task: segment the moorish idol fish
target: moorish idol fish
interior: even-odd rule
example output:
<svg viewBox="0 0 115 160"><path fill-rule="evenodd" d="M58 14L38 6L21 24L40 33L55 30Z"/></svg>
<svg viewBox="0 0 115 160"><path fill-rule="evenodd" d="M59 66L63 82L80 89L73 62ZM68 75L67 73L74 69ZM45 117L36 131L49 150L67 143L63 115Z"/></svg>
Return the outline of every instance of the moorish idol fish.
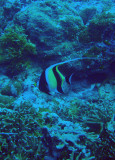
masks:
<svg viewBox="0 0 115 160"><path fill-rule="evenodd" d="M39 90L46 93L50 95L54 92L60 93L64 93L63 88L64 82L70 83L73 73L69 78L68 80L61 72L60 72L58 68L59 66L64 64L70 62L78 60L93 59L97 59L95 58L91 58L85 57L87 58L77 58L73 59L58 63L55 64L50 66L43 71L40 77L39 84Z"/></svg>

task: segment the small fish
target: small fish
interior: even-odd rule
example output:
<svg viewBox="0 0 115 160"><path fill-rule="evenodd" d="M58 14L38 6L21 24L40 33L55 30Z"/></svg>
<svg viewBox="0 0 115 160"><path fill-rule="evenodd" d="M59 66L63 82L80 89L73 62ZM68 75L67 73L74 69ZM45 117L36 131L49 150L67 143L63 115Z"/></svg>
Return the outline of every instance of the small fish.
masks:
<svg viewBox="0 0 115 160"><path fill-rule="evenodd" d="M58 63L55 64L50 66L43 71L40 77L39 84L39 90L46 93L50 95L54 92L54 93L58 92L56 93L64 93L63 88L64 82L66 82L70 84L71 82L71 78L72 80L73 72L69 78L65 77L59 70L58 68L59 66L64 64L67 63L78 60L93 59L97 59L95 58L91 58L85 57L87 58L77 58L73 59Z"/></svg>

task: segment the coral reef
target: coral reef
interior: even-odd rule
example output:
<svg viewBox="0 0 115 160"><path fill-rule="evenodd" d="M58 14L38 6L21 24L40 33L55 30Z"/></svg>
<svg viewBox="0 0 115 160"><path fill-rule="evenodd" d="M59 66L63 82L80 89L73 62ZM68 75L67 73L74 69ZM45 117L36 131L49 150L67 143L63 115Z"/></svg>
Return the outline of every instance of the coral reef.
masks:
<svg viewBox="0 0 115 160"><path fill-rule="evenodd" d="M92 41L98 42L103 41L104 32L105 32L107 28L108 30L108 32L114 32L114 18L115 18L113 14L104 12L103 14L99 15L91 20L89 23L89 24L85 29L80 32L79 37L79 41L82 43L88 43Z"/></svg>
<svg viewBox="0 0 115 160"><path fill-rule="evenodd" d="M47 108L39 108L38 112L35 108L33 108L27 101L18 107L14 110L2 109L1 110L0 118L2 123L0 125L1 129L0 136L0 150L2 157L2 159L6 158L10 158L15 159L19 157L23 159L29 158L40 159L70 159L72 156L76 158L80 157L81 158L89 158L93 156L96 159L103 158L110 158L114 157L114 144L115 140L112 134L107 128L107 122L110 121L110 116L111 112L108 106L106 109L107 115L104 115L104 111L102 111L98 108L84 111L84 117L82 116L82 122L78 123L78 121L75 123L66 120L66 121L62 120L56 113L52 113L52 111ZM111 144L111 148L109 147ZM106 146L106 151L105 149Z"/></svg>
<svg viewBox="0 0 115 160"><path fill-rule="evenodd" d="M7 158L14 159L19 158L19 157L23 159L24 158L29 158L39 159L37 158L42 159L39 157L44 155L43 154L45 151L40 141L42 134L40 125L41 126L42 124L41 113L37 113L34 108L29 105L29 103L24 103L26 104L21 104L17 111L17 108L15 111L4 109L0 111L1 112L0 117L1 122L0 127L1 127L0 138L0 145L1 159ZM43 149L43 153L42 151ZM35 153L36 151L36 155Z"/></svg>
<svg viewBox="0 0 115 160"><path fill-rule="evenodd" d="M104 33L104 31L108 28L109 28L109 32L113 31L112 26L114 26L114 17L115 19L114 15L110 14L112 13L105 13L107 12L104 13L99 16L96 17L98 18L93 19L90 23L88 27L88 31L91 39L91 41L102 41L102 37Z"/></svg>
<svg viewBox="0 0 115 160"><path fill-rule="evenodd" d="M24 32L23 28L19 26L13 26L15 27L10 27L6 29L3 35L1 35L0 40L1 51L0 52L0 63L2 64L6 64L7 66L7 73L11 76L15 75L22 71L26 66L25 58L28 61L27 56L35 55L36 53L36 46L28 40L27 41L27 36Z"/></svg>
<svg viewBox="0 0 115 160"><path fill-rule="evenodd" d="M59 160L110 160L114 159L115 153L115 86L115 1L111 0L93 0L95 1L87 0L39 0L1 0L0 5L0 159L3 160ZM65 94L46 95L38 90L39 81L42 71L49 66L59 62L65 61L79 57L88 57L92 59L73 61L59 67L59 71L63 73L65 77L71 77L71 83L62 87L67 91Z"/></svg>

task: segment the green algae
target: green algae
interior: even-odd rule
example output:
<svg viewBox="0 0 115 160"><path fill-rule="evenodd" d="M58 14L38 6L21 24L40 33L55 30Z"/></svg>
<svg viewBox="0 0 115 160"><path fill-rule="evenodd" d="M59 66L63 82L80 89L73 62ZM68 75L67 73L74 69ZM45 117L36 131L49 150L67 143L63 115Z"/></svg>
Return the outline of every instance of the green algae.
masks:
<svg viewBox="0 0 115 160"><path fill-rule="evenodd" d="M81 31L79 33L78 38L79 36L79 41L82 43L88 43L92 41L97 42L99 42L103 40L104 32L107 28L109 32L114 32L113 25L114 27L115 17L113 14L104 12L102 14L95 17L90 21L88 26L86 27Z"/></svg>
<svg viewBox="0 0 115 160"><path fill-rule="evenodd" d="M27 61L29 56L38 54L37 53L36 50L36 46L27 39L27 34L26 36L24 29L22 27L15 25L17 26L14 26L10 27L5 30L3 35L1 35L0 40L0 44L1 48L0 53L0 62L1 64L5 64L7 67L7 74L9 71L11 75L15 75L22 71L26 66L25 61Z"/></svg>
<svg viewBox="0 0 115 160"><path fill-rule="evenodd" d="M115 16L109 13L105 13L104 11L104 13L91 20L91 21L88 27L88 32L91 39L91 41L95 41L99 42L97 41L102 41L103 36L104 32L104 30L108 28L111 32L113 29L112 27L114 23L115 17Z"/></svg>

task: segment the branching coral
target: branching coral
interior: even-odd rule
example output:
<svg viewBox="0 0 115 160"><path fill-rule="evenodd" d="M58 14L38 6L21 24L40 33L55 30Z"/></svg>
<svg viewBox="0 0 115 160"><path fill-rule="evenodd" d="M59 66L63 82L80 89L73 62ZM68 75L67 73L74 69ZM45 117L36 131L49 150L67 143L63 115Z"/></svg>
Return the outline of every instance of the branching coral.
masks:
<svg viewBox="0 0 115 160"><path fill-rule="evenodd" d="M76 98L76 99L70 101L70 106L64 107L60 109L58 108L59 106L60 105L56 105L55 109L57 108L57 110L54 111L61 116L63 119L70 120L73 122L79 122L80 126L81 125L87 136L87 138L85 141L85 145L88 150L89 148L91 152L91 156L95 157L96 160L101 159L108 159L113 158L115 153L114 148L115 139L113 133L109 130L108 129L108 121L109 123L113 115L113 108L108 101L105 101L101 99L96 103L86 102ZM75 151L74 155L75 157L75 153L76 153Z"/></svg>
<svg viewBox="0 0 115 160"><path fill-rule="evenodd" d="M15 111L6 109L1 109L0 114L0 122L1 120L0 127L0 154L0 158L2 157L3 159L7 158L8 159L14 159L18 158L23 159L27 159L30 157L33 159L42 159L44 156L45 151L41 140L42 134L42 128L45 122L45 121L42 117L42 112L46 111L47 110L42 108L38 111L37 111L27 102L25 102L15 109Z"/></svg>

